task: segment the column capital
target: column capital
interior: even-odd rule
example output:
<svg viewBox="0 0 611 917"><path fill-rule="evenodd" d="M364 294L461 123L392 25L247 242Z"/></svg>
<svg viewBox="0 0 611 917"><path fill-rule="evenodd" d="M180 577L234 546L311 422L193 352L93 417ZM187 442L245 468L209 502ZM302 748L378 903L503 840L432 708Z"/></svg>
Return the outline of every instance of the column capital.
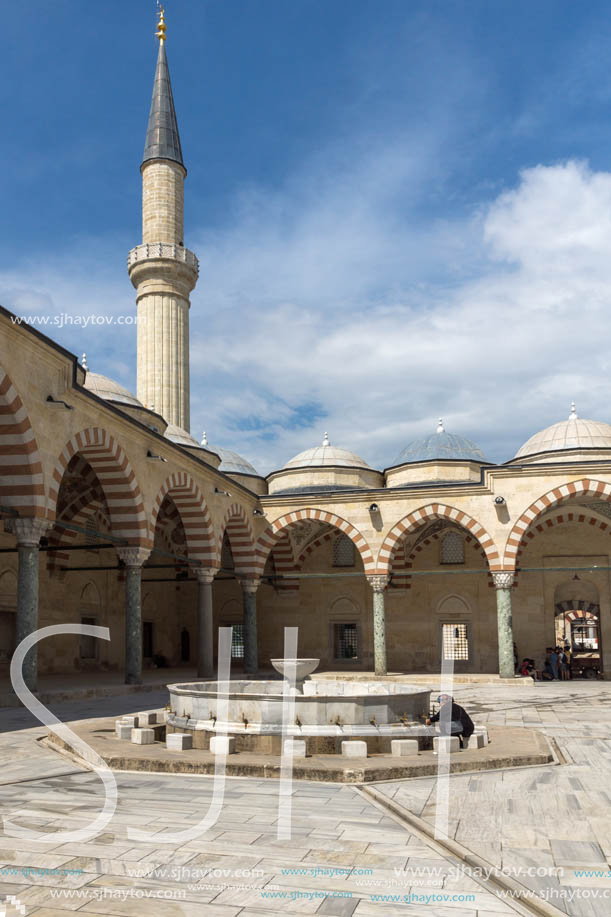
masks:
<svg viewBox="0 0 611 917"><path fill-rule="evenodd" d="M261 579L256 577L238 577L238 580L244 592L248 594L256 594L256 593L261 582Z"/></svg>
<svg viewBox="0 0 611 917"><path fill-rule="evenodd" d="M389 583L390 579L389 575L368 575L367 579L375 594L376 593L381 593L385 590Z"/></svg>
<svg viewBox="0 0 611 917"><path fill-rule="evenodd" d="M15 535L18 546L25 546L38 547L41 539L53 524L48 520L32 517L15 517L5 521L4 525L5 531Z"/></svg>
<svg viewBox="0 0 611 917"><path fill-rule="evenodd" d="M126 567L142 567L150 555L151 551L150 549L136 546L120 546L116 549L119 557Z"/></svg>
<svg viewBox="0 0 611 917"><path fill-rule="evenodd" d="M499 572L493 572L492 575L493 582L495 589L508 589L513 586L515 575L513 571L501 571Z"/></svg>
<svg viewBox="0 0 611 917"><path fill-rule="evenodd" d="M211 585L218 571L218 568L210 568L196 567L191 569L193 569L198 581L200 584Z"/></svg>

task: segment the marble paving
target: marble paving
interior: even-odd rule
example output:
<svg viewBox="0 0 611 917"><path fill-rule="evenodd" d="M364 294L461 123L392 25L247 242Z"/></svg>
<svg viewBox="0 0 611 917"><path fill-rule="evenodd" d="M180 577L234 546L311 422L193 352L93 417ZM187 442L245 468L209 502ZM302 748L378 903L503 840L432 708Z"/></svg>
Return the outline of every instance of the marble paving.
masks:
<svg viewBox="0 0 611 917"><path fill-rule="evenodd" d="M520 876L520 882L538 892L562 889L575 892L570 901L549 896L550 903L576 917L608 917L611 910L611 689L610 683L577 681L539 685L528 695L521 689L464 686L456 687L453 695L471 714L475 722L481 724L534 727L553 738L565 764L550 766L450 776L449 833L453 838L497 867L564 868L564 876ZM435 822L437 799L436 781L430 777L417 780L380 784L376 788L431 824ZM578 876L575 871L589 871L600 875Z"/></svg>
<svg viewBox="0 0 611 917"><path fill-rule="evenodd" d="M164 834L193 826L206 814L211 800L212 778L118 773L119 804L111 822L98 836L76 843L43 843L35 839L10 838L0 831L0 911L7 897L14 896L27 915L61 917L69 912L136 917L140 915L254 917L282 914L318 914L345 917L379 914L425 914L431 917L489 917L516 912L488 889L466 877L452 877L452 862L360 795L354 787L294 782L292 789L292 837L288 840L278 840L278 784L274 781L233 778L226 781L224 805L217 822L205 835L178 844L165 841ZM19 709L0 709L0 812L33 831L52 833L86 825L100 812L104 796L97 775L76 767L34 741L46 731ZM64 723L142 710L143 697L126 696L67 702L53 709ZM128 838L127 827L143 829L153 836L145 843ZM147 694L146 709L164 706L167 694ZM15 903L7 902L6 917L20 913ZM434 894L439 900L422 900Z"/></svg>

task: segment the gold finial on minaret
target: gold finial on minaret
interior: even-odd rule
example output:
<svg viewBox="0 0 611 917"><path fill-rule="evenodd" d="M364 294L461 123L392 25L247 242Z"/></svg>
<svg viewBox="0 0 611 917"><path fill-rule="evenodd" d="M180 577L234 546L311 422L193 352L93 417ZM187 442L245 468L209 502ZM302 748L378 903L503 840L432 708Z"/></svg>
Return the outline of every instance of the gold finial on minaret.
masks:
<svg viewBox="0 0 611 917"><path fill-rule="evenodd" d="M159 16L158 29L155 34L158 38L160 43L165 42L166 38L166 26L164 17L165 13L164 7L160 5L159 10Z"/></svg>

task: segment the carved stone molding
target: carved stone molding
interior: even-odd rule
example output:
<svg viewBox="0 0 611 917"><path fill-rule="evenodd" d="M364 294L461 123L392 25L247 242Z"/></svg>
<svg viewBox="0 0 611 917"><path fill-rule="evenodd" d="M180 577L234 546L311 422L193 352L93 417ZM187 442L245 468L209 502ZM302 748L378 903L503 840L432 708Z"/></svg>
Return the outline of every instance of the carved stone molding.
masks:
<svg viewBox="0 0 611 917"><path fill-rule="evenodd" d="M209 585L213 583L215 576L218 571L216 568L207 568L197 567L193 569L196 575L197 579L200 584Z"/></svg>
<svg viewBox="0 0 611 917"><path fill-rule="evenodd" d="M491 574L493 579L494 587L497 589L507 589L513 586L515 575L513 572L497 572Z"/></svg>
<svg viewBox="0 0 611 917"><path fill-rule="evenodd" d="M5 521L5 531L9 532L15 535L18 546L31 547L38 547L40 543L40 539L45 535L51 526L51 523L47 520L30 517L19 517L11 519Z"/></svg>
<svg viewBox="0 0 611 917"><path fill-rule="evenodd" d="M384 592L390 581L390 577L387 575L368 575L367 579L370 585L375 593L380 593Z"/></svg>
<svg viewBox="0 0 611 917"><path fill-rule="evenodd" d="M116 549L119 557L126 567L141 567L146 561L150 555L151 551L150 549L133 546L121 546Z"/></svg>
<svg viewBox="0 0 611 917"><path fill-rule="evenodd" d="M241 586L244 592L248 594L256 594L261 581L260 578L240 577L239 580Z"/></svg>

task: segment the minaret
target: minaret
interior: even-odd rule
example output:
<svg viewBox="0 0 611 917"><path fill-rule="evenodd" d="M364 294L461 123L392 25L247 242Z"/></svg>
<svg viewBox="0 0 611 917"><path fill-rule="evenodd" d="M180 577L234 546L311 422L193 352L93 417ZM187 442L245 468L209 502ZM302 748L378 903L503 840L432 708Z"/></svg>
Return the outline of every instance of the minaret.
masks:
<svg viewBox="0 0 611 917"><path fill-rule="evenodd" d="M183 161L165 48L166 28L162 7L158 27L159 49L141 173L143 186L143 221L142 244L131 250L128 257L129 276L137 292L137 397L147 407L153 407L169 423L189 432L189 323L190 293L198 280L198 260L194 254L183 246L183 194L186 171Z"/></svg>

